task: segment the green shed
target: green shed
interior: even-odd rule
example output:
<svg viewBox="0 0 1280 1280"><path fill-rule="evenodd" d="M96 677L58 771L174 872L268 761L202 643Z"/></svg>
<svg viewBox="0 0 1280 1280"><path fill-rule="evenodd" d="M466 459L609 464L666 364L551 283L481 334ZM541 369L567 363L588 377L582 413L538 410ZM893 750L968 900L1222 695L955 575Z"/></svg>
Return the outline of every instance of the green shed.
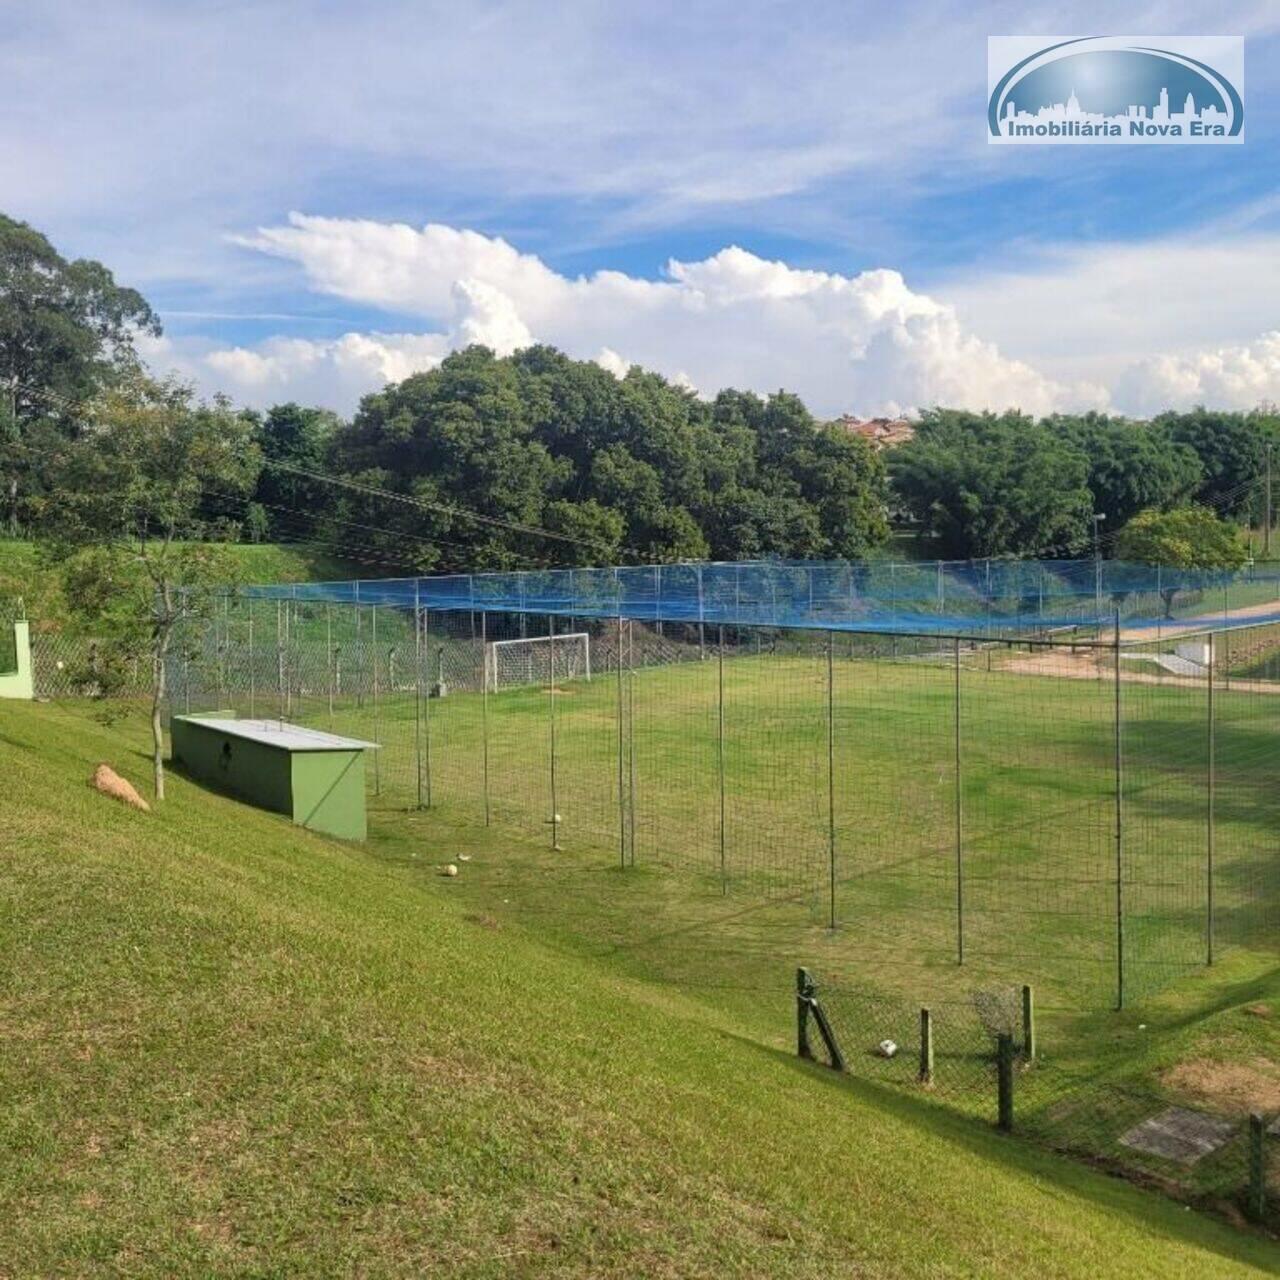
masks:
<svg viewBox="0 0 1280 1280"><path fill-rule="evenodd" d="M277 720L237 719L234 712L221 711L209 714L173 716L171 722L172 758L193 778L260 807L289 816L296 824L346 839L363 840L366 836L364 751L376 749L378 744L339 736Z"/></svg>

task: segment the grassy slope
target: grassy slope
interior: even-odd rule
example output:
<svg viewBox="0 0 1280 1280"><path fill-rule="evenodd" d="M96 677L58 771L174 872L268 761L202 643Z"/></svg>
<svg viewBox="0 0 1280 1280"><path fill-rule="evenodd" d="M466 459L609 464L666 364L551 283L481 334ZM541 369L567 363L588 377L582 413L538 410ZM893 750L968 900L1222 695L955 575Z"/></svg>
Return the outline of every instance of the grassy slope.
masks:
<svg viewBox="0 0 1280 1280"><path fill-rule="evenodd" d="M0 841L0 1021L9 1050L0 1059L0 1274L420 1274L433 1265L443 1274L718 1275L1236 1275L1274 1272L1273 1247L1126 1186L906 1102L861 1091L738 1034L730 1020L668 987L653 987L474 916L449 899L451 881L305 834L176 780L165 812L145 818L97 796L83 784L94 761L107 756L137 779L144 773L134 725L128 743L68 709L0 707L0 753L8 796Z"/></svg>
<svg viewBox="0 0 1280 1280"><path fill-rule="evenodd" d="M23 596L28 617L48 623L61 621L66 613L57 571L40 564L35 543L0 539L0 600L14 596ZM302 547L237 544L230 548L239 564L244 580L250 582L284 582L348 578L359 571L350 565Z"/></svg>

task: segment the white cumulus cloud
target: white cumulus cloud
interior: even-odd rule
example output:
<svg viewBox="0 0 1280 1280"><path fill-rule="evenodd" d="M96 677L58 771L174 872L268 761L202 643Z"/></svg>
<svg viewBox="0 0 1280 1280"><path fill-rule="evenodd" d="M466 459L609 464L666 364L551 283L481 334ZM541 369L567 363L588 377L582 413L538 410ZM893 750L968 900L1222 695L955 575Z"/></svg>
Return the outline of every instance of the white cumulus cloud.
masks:
<svg viewBox="0 0 1280 1280"><path fill-rule="evenodd" d="M1217 408L1249 410L1264 402L1280 402L1280 331L1272 330L1248 344L1221 347L1182 355L1161 355L1138 361L1123 373L1116 386L1116 399L1136 414L1151 414L1166 408L1183 409L1202 404Z"/></svg>
<svg viewBox="0 0 1280 1280"><path fill-rule="evenodd" d="M146 339L139 346L144 357L159 373L175 373L207 392L225 392L237 402L260 408L292 399L350 412L362 395L436 366L450 350L448 336L439 334L349 332L335 339L319 340L276 336L252 347L217 348L202 340Z"/></svg>
<svg viewBox="0 0 1280 1280"><path fill-rule="evenodd" d="M422 226L293 214L287 223L237 238L242 246L298 264L314 291L419 319L432 327L424 333L348 335L334 342L278 338L256 347L207 352L200 357L201 381L255 402L267 397L321 398L349 410L358 394L435 362L448 350L481 341L503 355L537 341L549 343L578 358L593 359L618 377L636 362L708 395L728 385L766 393L782 387L800 392L818 413L897 413L938 403L976 408L1020 407L1031 413L1106 403L1106 394L1094 384L1057 382L963 327L952 306L912 289L896 270L872 270L853 275L799 269L732 246L698 262L669 261L660 279L646 279L611 270L569 278L502 239L438 224Z"/></svg>

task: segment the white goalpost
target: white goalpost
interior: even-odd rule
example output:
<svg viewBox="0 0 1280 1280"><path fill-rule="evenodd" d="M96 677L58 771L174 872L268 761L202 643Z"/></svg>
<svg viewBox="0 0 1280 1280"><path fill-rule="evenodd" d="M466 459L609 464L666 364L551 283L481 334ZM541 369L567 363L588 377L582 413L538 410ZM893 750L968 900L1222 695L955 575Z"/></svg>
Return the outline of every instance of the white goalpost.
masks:
<svg viewBox="0 0 1280 1280"><path fill-rule="evenodd" d="M484 677L487 690L494 693L507 689L539 685L579 678L591 679L590 636L585 632L579 632L495 641L486 644L484 658Z"/></svg>

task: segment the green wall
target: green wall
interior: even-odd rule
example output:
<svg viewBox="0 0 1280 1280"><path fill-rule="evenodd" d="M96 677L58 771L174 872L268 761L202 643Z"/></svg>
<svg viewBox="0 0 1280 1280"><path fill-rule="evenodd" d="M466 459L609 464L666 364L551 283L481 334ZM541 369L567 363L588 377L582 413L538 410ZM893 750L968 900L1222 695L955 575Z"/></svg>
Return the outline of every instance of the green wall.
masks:
<svg viewBox="0 0 1280 1280"><path fill-rule="evenodd" d="M319 751L292 750L232 735L203 723L200 715L171 717L172 758L193 778L255 806L289 816L294 823L344 839L363 840L367 834L363 751L358 749ZM207 712L207 717L234 719L234 711Z"/></svg>
<svg viewBox="0 0 1280 1280"><path fill-rule="evenodd" d="M10 660L0 664L0 698L31 700L34 695L29 628L29 623L23 619L12 623L13 655Z"/></svg>

